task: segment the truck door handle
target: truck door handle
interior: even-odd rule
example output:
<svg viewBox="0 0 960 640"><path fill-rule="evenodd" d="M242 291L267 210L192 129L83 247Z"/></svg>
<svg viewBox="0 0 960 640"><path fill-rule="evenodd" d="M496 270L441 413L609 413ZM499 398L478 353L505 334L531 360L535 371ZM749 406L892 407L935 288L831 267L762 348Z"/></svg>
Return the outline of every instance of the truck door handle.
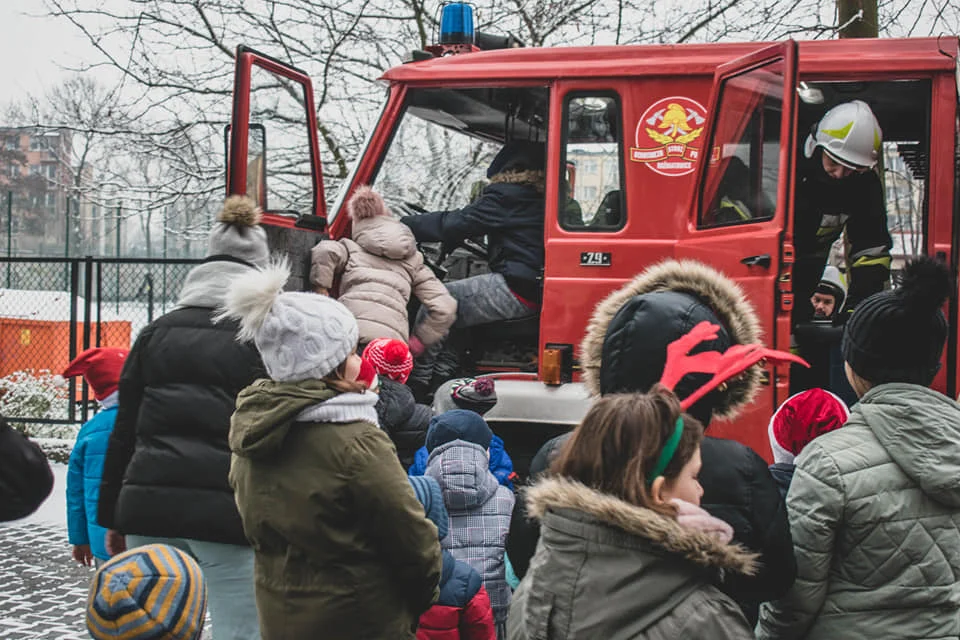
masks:
<svg viewBox="0 0 960 640"><path fill-rule="evenodd" d="M741 264L751 267L756 266L766 268L770 268L772 261L770 254L761 254L753 256L747 257L740 260Z"/></svg>

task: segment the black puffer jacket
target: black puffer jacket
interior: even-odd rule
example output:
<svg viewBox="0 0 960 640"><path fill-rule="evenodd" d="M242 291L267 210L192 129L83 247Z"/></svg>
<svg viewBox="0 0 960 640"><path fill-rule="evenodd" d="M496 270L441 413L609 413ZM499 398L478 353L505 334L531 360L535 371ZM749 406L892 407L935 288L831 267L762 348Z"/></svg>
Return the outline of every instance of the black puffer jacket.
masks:
<svg viewBox="0 0 960 640"><path fill-rule="evenodd" d="M385 430L395 445L399 459L405 470L413 464L416 451L424 445L427 431L432 414L430 407L416 402L412 392L407 386L381 375L379 382L379 399L375 407L377 412L381 428Z"/></svg>
<svg viewBox="0 0 960 640"><path fill-rule="evenodd" d="M765 461L751 449L736 441L705 437L701 445L702 468L698 478L705 492L701 499L701 506L712 515L730 524L735 532L732 541L760 554L757 573L753 576L731 573L725 575L721 589L737 601L752 626L757 622L760 602L772 600L784 595L793 584L797 571L785 503Z"/></svg>
<svg viewBox="0 0 960 640"><path fill-rule="evenodd" d="M46 499L52 490L54 479L51 469L43 452L38 445L11 426L0 416L0 522L23 518L34 512Z"/></svg>
<svg viewBox="0 0 960 640"><path fill-rule="evenodd" d="M488 264L492 272L502 274L513 291L530 301L540 301L539 279L544 262L544 194L541 187L543 173L534 171L498 173L477 200L462 209L405 217L401 220L412 230L418 241L441 242L449 246L455 246L467 238L486 236L488 241Z"/></svg>
<svg viewBox="0 0 960 640"><path fill-rule="evenodd" d="M646 390L660 379L665 363L667 345L687 333L697 323L705 320L721 327L718 337L704 347L722 352L734 344L752 344L760 341L759 323L756 314L738 286L720 273L701 263L668 261L651 267L597 305L582 345L582 358L585 384L592 395ZM700 504L712 515L729 523L734 528L734 541L759 554L758 573L751 577L729 575L720 588L739 603L749 621L755 624L759 602L783 597L795 580L796 566L785 504L764 460L749 448L737 442L706 437L701 447L702 467L699 479L705 491ZM697 402L688 412L708 426L712 417L732 417L753 398L759 385L759 371L755 368ZM675 387L681 399L702 384L707 376L691 373Z"/></svg>
<svg viewBox="0 0 960 640"><path fill-rule="evenodd" d="M98 524L128 534L186 538L222 543L247 544L232 490L227 481L230 464L228 435L238 393L256 379L267 376L255 346L236 342L237 324L229 321L212 322L213 308L188 306L172 311L151 323L141 332L128 357L120 381L119 409L105 461L98 508ZM196 269L218 269L206 264Z"/></svg>

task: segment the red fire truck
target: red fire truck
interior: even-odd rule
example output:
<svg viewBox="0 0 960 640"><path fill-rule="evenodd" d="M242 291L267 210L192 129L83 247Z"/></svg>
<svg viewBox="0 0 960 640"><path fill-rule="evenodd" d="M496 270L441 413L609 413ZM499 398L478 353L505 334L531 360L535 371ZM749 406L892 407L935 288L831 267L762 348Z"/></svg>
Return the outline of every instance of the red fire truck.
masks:
<svg viewBox="0 0 960 640"><path fill-rule="evenodd" d="M542 310L534 321L504 323L471 331L468 360L473 370L498 376L499 406L488 416L505 439L529 446L578 421L588 402L578 379L579 344L595 304L651 264L666 258L687 258L707 262L738 282L759 312L768 345L786 351L790 346L793 195L797 152L811 126L834 104L861 98L871 105L884 131L884 176L896 260L918 252L942 257L956 272L958 257L958 40L945 37L937 39L830 40L802 42L501 49L483 50L473 44L438 47L384 73L387 89L386 103L357 162L330 208L325 203L311 81L295 68L243 47L238 50L227 192L263 195L262 145L249 130L251 69L273 74L303 90L313 192L312 209L266 215L268 222L288 234L304 234L300 252L324 233L336 238L350 232L343 202L358 185L373 184L397 210L411 212L405 200L432 212L466 205L490 158L504 141L518 138L544 141L548 152ZM767 365L762 393L740 419L711 426L712 435L738 439L769 458L766 427L771 411L789 395L789 368ZM722 180L734 157L749 170L748 213L733 224L715 222ZM950 338L935 389L957 397L957 293L949 303ZM448 277L471 275L482 260L460 249ZM469 247L481 258L483 246Z"/></svg>

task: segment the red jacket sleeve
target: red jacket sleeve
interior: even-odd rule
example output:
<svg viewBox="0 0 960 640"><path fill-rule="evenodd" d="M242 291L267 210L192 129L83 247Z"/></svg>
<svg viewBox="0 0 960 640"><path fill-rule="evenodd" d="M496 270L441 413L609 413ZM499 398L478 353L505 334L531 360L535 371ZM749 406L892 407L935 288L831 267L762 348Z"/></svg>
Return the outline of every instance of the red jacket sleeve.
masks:
<svg viewBox="0 0 960 640"><path fill-rule="evenodd" d="M464 609L460 624L460 636L462 640L496 640L496 632L490 600L485 587L481 585L480 589L469 601Z"/></svg>

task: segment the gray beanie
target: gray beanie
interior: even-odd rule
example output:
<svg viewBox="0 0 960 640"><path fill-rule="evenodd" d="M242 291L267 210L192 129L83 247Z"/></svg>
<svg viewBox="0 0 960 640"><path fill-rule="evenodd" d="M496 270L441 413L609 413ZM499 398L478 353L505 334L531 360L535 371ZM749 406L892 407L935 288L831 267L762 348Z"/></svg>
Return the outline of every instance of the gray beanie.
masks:
<svg viewBox="0 0 960 640"><path fill-rule="evenodd" d="M265 230L260 225L262 213L255 201L244 195L233 195L227 198L222 209L218 214L209 236L209 249L208 256L227 256L241 260L262 269L267 266L269 259L269 252Z"/></svg>
<svg viewBox="0 0 960 640"><path fill-rule="evenodd" d="M289 276L289 265L284 261L269 265L263 270L235 279L227 293L226 300L218 318L231 318L239 320L241 327L237 338L242 341L254 341L259 351L268 374L272 380L283 382L296 382L311 379L320 379L332 373L356 349L358 340L358 325L350 311L340 303L329 297L307 292L284 292L283 288Z"/></svg>

